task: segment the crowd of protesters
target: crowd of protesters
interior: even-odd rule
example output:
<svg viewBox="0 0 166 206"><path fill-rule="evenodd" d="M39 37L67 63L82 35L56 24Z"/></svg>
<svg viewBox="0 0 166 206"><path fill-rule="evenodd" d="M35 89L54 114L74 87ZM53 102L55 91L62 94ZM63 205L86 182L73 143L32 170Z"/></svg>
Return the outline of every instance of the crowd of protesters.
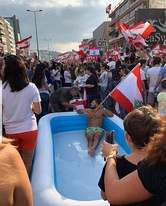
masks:
<svg viewBox="0 0 166 206"><path fill-rule="evenodd" d="M29 80L35 84L39 90L40 95L41 97L42 113L36 117L38 121L44 115L54 111L51 104L52 101L50 101L52 94L57 90L63 87L78 87L79 93L80 98L83 98L83 95L85 88L86 90L88 105L89 108L93 99L98 98L102 100L105 108L110 109L116 113L116 101L108 95L139 62L141 66L141 71L140 69L142 83L144 104L148 104L152 106L157 108L158 104L157 99L157 94L162 91L160 84L161 80L166 77L165 72L164 74L165 57L161 57L157 56L153 57L143 48L137 50L131 46L131 48L124 50L121 47L121 52L119 57L112 55L108 59L104 58L89 58L75 62L70 61L70 60L62 62L57 62L53 60L49 62L36 60L32 63L29 59L23 58L27 69ZM119 111L118 115L123 119L127 113L119 104ZM68 111L68 106L62 111Z"/></svg>
<svg viewBox="0 0 166 206"><path fill-rule="evenodd" d="M27 178L27 174L30 176L34 151L37 138L37 133L38 123L42 117L51 112L63 112L76 110L76 105L71 102L71 100L84 98L84 93L86 90L87 100L87 105L88 109L94 99L100 99L105 109L115 112L116 103L114 99L111 98L110 93L128 74L139 62L141 67L140 73L142 84L144 104L147 104L153 107L162 115L166 115L166 58L157 56L151 57L146 50L142 48L138 51L131 48L131 50L126 50L124 59L111 56L108 60L100 58L84 59L84 61L74 62L70 61L62 62L57 62L53 60L50 62L42 62L36 59L33 63L28 59L14 55L8 55L3 57L2 61L0 77L3 84L2 87L2 109L4 132L4 136L8 137L17 148L22 158L27 173L23 174L26 178L28 189L30 184ZM128 114L120 104L118 115L123 119ZM30 193L29 201L32 201L30 192Z"/></svg>

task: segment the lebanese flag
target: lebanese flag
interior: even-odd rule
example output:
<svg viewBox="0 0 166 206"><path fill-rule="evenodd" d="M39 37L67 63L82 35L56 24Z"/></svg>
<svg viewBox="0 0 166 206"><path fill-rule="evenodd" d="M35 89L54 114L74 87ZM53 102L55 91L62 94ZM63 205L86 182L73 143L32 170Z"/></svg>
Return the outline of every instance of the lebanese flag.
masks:
<svg viewBox="0 0 166 206"><path fill-rule="evenodd" d="M166 46L164 45L163 45L160 52L160 55L165 57L166 55Z"/></svg>
<svg viewBox="0 0 166 206"><path fill-rule="evenodd" d="M142 37L143 36L139 34L134 38L130 38L129 36L130 42L130 43L136 47L136 48L140 48L138 47L142 46L140 47L144 46L148 46L145 41L146 40Z"/></svg>
<svg viewBox="0 0 166 206"><path fill-rule="evenodd" d="M87 97L86 88L84 88L83 91L83 97L84 107L86 108L88 104Z"/></svg>
<svg viewBox="0 0 166 206"><path fill-rule="evenodd" d="M2 42L0 42L0 48L3 48L5 44Z"/></svg>
<svg viewBox="0 0 166 206"><path fill-rule="evenodd" d="M120 24L117 20L116 22L116 25L118 29L127 42L128 44L130 42L130 38L133 38L134 40L135 37L130 31L127 26L123 23L124 24Z"/></svg>
<svg viewBox="0 0 166 206"><path fill-rule="evenodd" d="M116 59L115 60L119 59L119 55L120 57L119 53L118 44L116 42L113 50L112 53L112 58Z"/></svg>
<svg viewBox="0 0 166 206"><path fill-rule="evenodd" d="M152 56L159 56L161 52L160 46L158 42L153 46L153 47L150 52L149 54Z"/></svg>
<svg viewBox="0 0 166 206"><path fill-rule="evenodd" d="M79 58L78 52L72 49L72 52L75 59L77 61Z"/></svg>
<svg viewBox="0 0 166 206"><path fill-rule="evenodd" d="M22 41L17 41L16 44L17 50L24 50L30 47L30 43L32 38L32 35L28 37L21 40Z"/></svg>
<svg viewBox="0 0 166 206"><path fill-rule="evenodd" d="M137 24L133 26L129 27L130 32L135 35L136 35L140 34L144 39L148 37L154 30L155 32L155 28L148 22L143 23L142 21Z"/></svg>
<svg viewBox="0 0 166 206"><path fill-rule="evenodd" d="M76 53L78 53L79 57L83 59L85 57L85 53L81 50L80 50Z"/></svg>
<svg viewBox="0 0 166 206"><path fill-rule="evenodd" d="M110 92L110 96L124 108L127 112L131 112L134 109L139 107L143 105L143 101L142 88L140 72L140 64L137 64L129 74Z"/></svg>
<svg viewBox="0 0 166 206"><path fill-rule="evenodd" d="M70 54L70 52L64 52L66 53L59 54L58 57L61 61L65 61L69 60Z"/></svg>
<svg viewBox="0 0 166 206"><path fill-rule="evenodd" d="M109 4L106 8L106 14L110 14L109 13L111 9L111 4Z"/></svg>
<svg viewBox="0 0 166 206"><path fill-rule="evenodd" d="M99 48L97 47L90 47L89 55L92 56L99 56L100 55L99 50Z"/></svg>

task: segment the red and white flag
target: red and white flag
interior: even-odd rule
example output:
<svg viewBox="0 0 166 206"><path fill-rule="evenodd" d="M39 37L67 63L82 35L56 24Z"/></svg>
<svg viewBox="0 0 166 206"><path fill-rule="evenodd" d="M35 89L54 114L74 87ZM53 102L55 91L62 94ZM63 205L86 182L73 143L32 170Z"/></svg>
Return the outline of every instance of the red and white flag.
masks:
<svg viewBox="0 0 166 206"><path fill-rule="evenodd" d="M70 52L64 52L66 53L59 54L58 57L61 61L65 61L69 60L70 56Z"/></svg>
<svg viewBox="0 0 166 206"><path fill-rule="evenodd" d="M150 52L149 54L152 56L160 56L161 51L159 43L157 42L153 47Z"/></svg>
<svg viewBox="0 0 166 206"><path fill-rule="evenodd" d="M30 43L32 38L32 35L28 37L21 40L17 42L16 43L16 49L19 50L24 50L30 47Z"/></svg>
<svg viewBox="0 0 166 206"><path fill-rule="evenodd" d="M140 64L137 64L129 74L110 92L110 96L124 108L127 112L131 112L134 109L139 107L143 105L142 87L140 73Z"/></svg>
<svg viewBox="0 0 166 206"><path fill-rule="evenodd" d="M83 91L83 95L84 107L86 108L88 104L87 97L86 88L84 88Z"/></svg>
<svg viewBox="0 0 166 206"><path fill-rule="evenodd" d="M154 31L155 31L155 28L148 22L142 23L144 22L139 22L139 23L133 26L129 27L130 32L135 35L141 34L139 35L143 36L141 37L145 39L146 38Z"/></svg>
<svg viewBox="0 0 166 206"><path fill-rule="evenodd" d="M134 38L130 38L129 36L130 42L133 46L134 44L134 47L138 48L141 47L148 46L148 44L146 44L145 39L139 34Z"/></svg>
<svg viewBox="0 0 166 206"><path fill-rule="evenodd" d="M136 35L133 35L125 24L120 24L117 20L116 23L118 29L127 42L128 43L130 43L130 38L133 38L134 40L135 36Z"/></svg>
<svg viewBox="0 0 166 206"><path fill-rule="evenodd" d="M160 55L164 57L166 56L166 46L164 44L161 48L161 50Z"/></svg>
<svg viewBox="0 0 166 206"><path fill-rule="evenodd" d="M75 59L78 60L79 59L79 55L78 52L72 49L72 52Z"/></svg>
<svg viewBox="0 0 166 206"><path fill-rule="evenodd" d="M0 42L0 48L3 48L5 44L2 42Z"/></svg>
<svg viewBox="0 0 166 206"><path fill-rule="evenodd" d="M119 59L119 51L118 44L116 42L113 50L112 53L112 58L116 60Z"/></svg>
<svg viewBox="0 0 166 206"><path fill-rule="evenodd" d="M111 9L111 4L109 4L106 8L106 14L110 14L109 13Z"/></svg>

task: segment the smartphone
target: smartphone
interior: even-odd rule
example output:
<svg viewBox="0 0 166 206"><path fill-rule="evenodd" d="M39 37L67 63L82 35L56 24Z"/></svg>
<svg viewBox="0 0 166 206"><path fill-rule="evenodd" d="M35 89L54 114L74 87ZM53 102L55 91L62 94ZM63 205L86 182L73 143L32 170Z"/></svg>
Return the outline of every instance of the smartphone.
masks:
<svg viewBox="0 0 166 206"><path fill-rule="evenodd" d="M111 144L114 144L114 140L115 132L114 130L111 131L106 133L106 136L105 141ZM104 161L106 161L106 158L104 158Z"/></svg>
<svg viewBox="0 0 166 206"><path fill-rule="evenodd" d="M111 144L114 144L114 140L115 132L114 130L111 131L106 133L106 136L105 141Z"/></svg>

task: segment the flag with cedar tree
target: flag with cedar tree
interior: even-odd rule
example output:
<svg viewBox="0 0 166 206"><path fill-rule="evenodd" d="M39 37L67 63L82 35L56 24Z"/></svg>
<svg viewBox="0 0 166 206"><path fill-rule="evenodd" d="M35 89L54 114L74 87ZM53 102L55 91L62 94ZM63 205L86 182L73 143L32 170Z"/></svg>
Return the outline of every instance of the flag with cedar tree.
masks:
<svg viewBox="0 0 166 206"><path fill-rule="evenodd" d="M134 109L141 107L143 104L142 86L141 82L140 69L140 64L137 64L129 74L110 92L110 96L117 102L128 112L130 112Z"/></svg>

